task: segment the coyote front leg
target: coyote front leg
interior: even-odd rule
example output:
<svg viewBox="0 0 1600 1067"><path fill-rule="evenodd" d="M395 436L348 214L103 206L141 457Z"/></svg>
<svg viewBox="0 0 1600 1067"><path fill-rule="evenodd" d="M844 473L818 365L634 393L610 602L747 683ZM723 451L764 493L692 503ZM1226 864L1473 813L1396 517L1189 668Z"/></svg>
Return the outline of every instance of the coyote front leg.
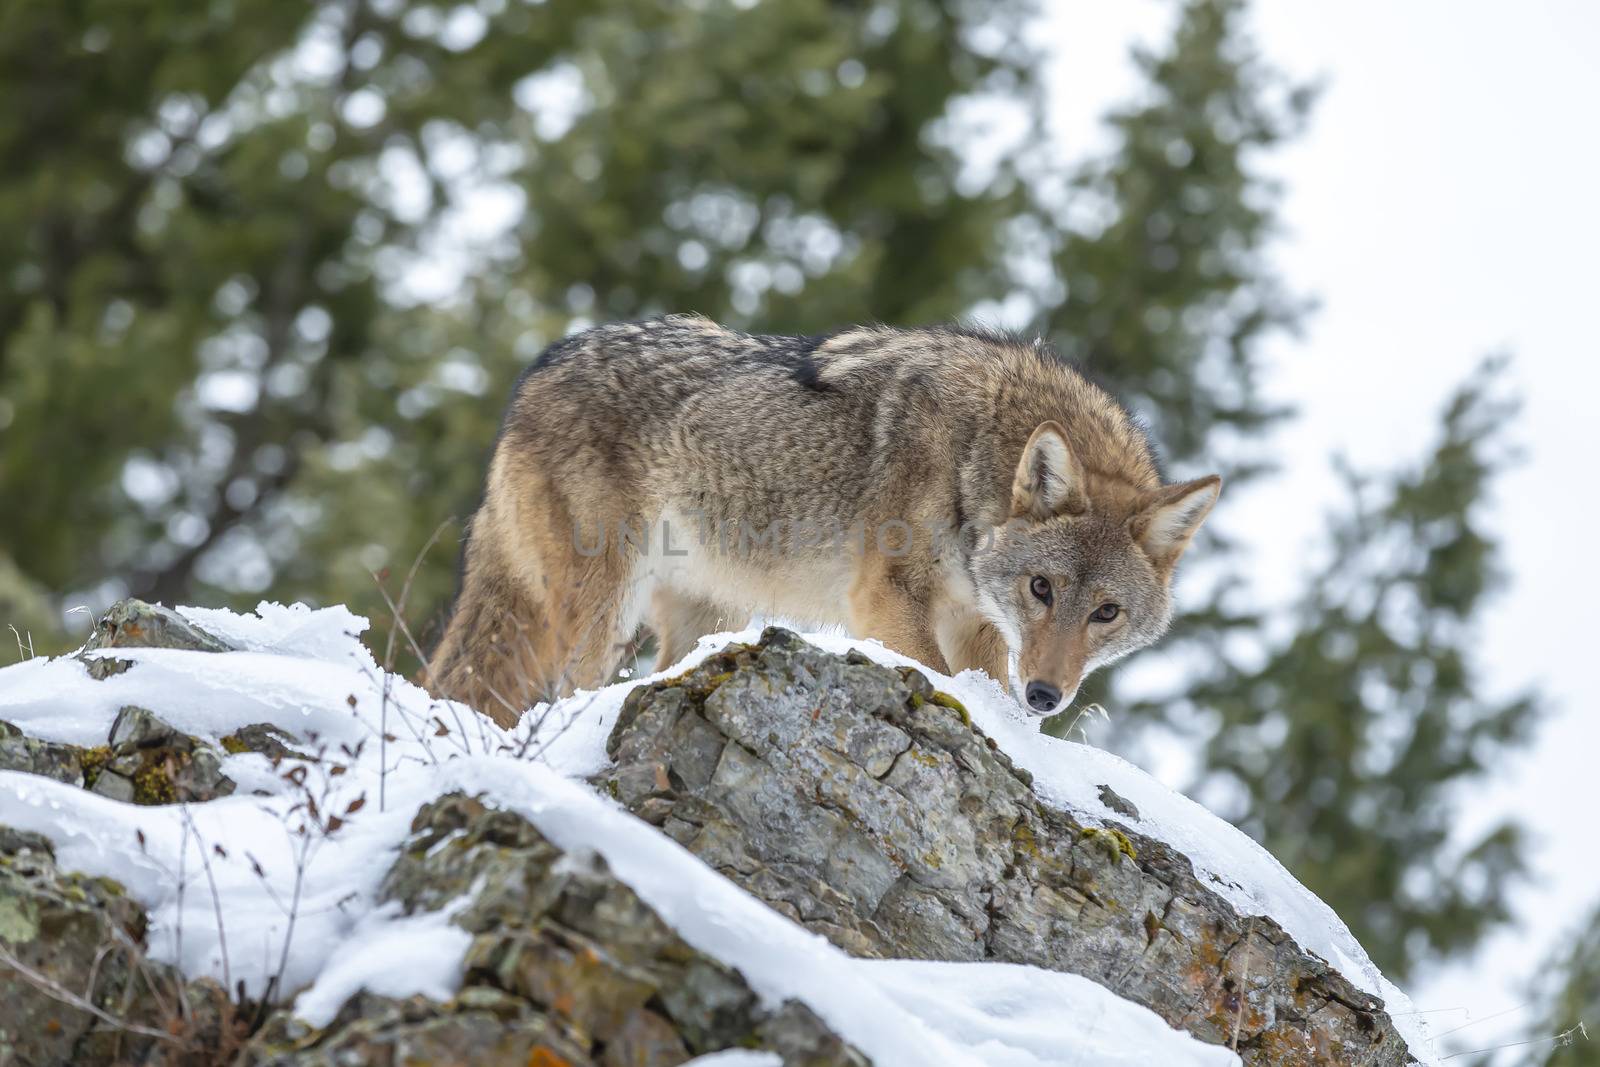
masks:
<svg viewBox="0 0 1600 1067"><path fill-rule="evenodd" d="M975 669L980 670L1008 689L1012 684L1009 667L1009 652L1004 638L993 625L980 619L965 619L962 623L940 632L942 646L952 673Z"/></svg>
<svg viewBox="0 0 1600 1067"><path fill-rule="evenodd" d="M851 590L849 598L850 630L857 635L878 640L894 651L914 659L940 673L948 673L947 663L939 647L929 616L927 595L916 589L905 586L891 573L879 571L861 576Z"/></svg>

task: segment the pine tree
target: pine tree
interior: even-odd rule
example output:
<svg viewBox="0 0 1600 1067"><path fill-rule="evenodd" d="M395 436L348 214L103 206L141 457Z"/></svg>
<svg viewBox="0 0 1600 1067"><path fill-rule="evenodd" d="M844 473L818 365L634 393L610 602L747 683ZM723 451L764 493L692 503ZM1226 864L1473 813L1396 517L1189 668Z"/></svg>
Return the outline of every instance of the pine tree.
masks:
<svg viewBox="0 0 1600 1067"><path fill-rule="evenodd" d="M1537 1008L1516 1061L1526 1067L1589 1067L1600 1060L1600 907L1595 908L1573 930L1570 936L1539 969L1532 991Z"/></svg>
<svg viewBox="0 0 1600 1067"><path fill-rule="evenodd" d="M1147 83L1136 102L1114 109L1107 120L1117 142L1113 153L1080 169L1064 196L1046 197L1055 239L1053 282L1061 297L1041 315L1041 327L1061 351L1106 381L1150 426L1168 461L1182 466L1200 459L1215 465L1219 444L1230 438L1258 439L1263 430L1288 413L1266 403L1259 389L1263 341L1298 327L1307 304L1285 292L1266 253L1277 228L1275 183L1262 174L1257 158L1300 133L1315 95L1310 87L1289 83L1262 60L1243 31L1243 0L1207 0L1185 4L1171 43L1161 53L1135 49L1134 62ZM1231 482L1254 473L1260 459L1239 457L1229 471Z"/></svg>
<svg viewBox="0 0 1600 1067"><path fill-rule="evenodd" d="M1189 716L1210 726L1201 751L1212 806L1257 837L1312 890L1334 905L1386 973L1404 976L1420 963L1466 951L1493 925L1508 918L1506 891L1523 868L1521 831L1509 820L1470 841L1455 840L1457 789L1484 776L1507 746L1525 742L1538 716L1533 696L1488 700L1475 658L1475 618L1497 581L1494 540L1485 528L1481 506L1493 476L1508 460L1502 436L1512 406L1495 395L1499 361L1490 361L1456 393L1445 410L1439 442L1416 468L1370 482L1352 477L1350 511L1330 518L1330 553L1292 613L1289 638L1281 642L1214 642L1204 676L1162 714Z"/></svg>
<svg viewBox="0 0 1600 1067"><path fill-rule="evenodd" d="M1063 191L1045 184L1036 197L1037 230L1050 235L1052 271L1037 290L1038 330L1115 392L1147 423L1175 477L1222 471L1230 495L1272 467L1264 435L1292 413L1265 400L1258 385L1267 342L1299 330L1311 303L1286 291L1269 256L1278 228L1276 183L1261 172L1260 157L1300 133L1316 95L1311 87L1290 82L1263 61L1245 32L1243 0L1203 0L1186 4L1165 51L1135 50L1134 58L1147 83L1133 103L1115 109L1108 118L1115 145L1105 157L1078 168ZM1231 631L1251 632L1262 624L1255 612L1234 610L1223 594L1238 585L1232 548L1212 523L1191 560L1205 554L1222 576L1209 600L1187 601L1173 636L1209 646ZM1126 704L1111 672L1090 678L1079 703ZM1077 719L1074 712L1047 723L1046 731L1063 735Z"/></svg>

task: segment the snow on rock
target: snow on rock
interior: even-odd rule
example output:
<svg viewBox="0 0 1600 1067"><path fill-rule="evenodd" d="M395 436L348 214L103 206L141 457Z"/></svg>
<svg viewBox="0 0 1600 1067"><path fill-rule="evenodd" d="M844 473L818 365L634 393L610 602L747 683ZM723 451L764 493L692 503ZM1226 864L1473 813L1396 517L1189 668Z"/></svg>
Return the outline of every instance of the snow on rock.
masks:
<svg viewBox="0 0 1600 1067"><path fill-rule="evenodd" d="M274 723L325 755L295 786L254 752L228 756L224 771L240 785L234 796L180 807L133 807L35 776L0 771L0 823L51 837L62 868L115 878L150 913L152 955L194 975L241 981L257 996L281 969L280 991L297 991L296 1012L314 1024L326 1022L355 990L446 998L458 983L469 938L442 912L405 916L377 903L377 891L420 805L452 789L484 794L495 805L521 813L563 849L597 849L618 876L698 949L737 967L763 999L798 998L879 1064L1226 1064L1238 1057L1169 1028L1158 1016L1081 977L1012 964L856 960L747 895L671 840L578 781L606 767L605 743L632 682L534 709L513 732L383 672L358 639L367 622L342 608L314 610L263 603L254 615L184 608L184 617L240 650L222 653L118 647L133 669L95 681L75 659L31 660L0 671L0 716L35 738L84 745L100 744L123 706L146 706L183 732L215 741L251 723ZM1040 796L1112 820L1097 791L1104 783L1139 808L1138 829L1188 855L1224 898L1251 913L1264 913L1386 1005L1424 1063L1429 1045L1403 995L1384 980L1338 918L1247 836L1108 753L1041 735L997 684L976 673L947 678L915 665L965 704L976 724L1033 777ZM840 654L853 648L889 666L911 662L875 644L822 633L806 639ZM307 795L325 812L350 812L335 833L296 835ZM733 641L756 639L751 631L704 638L693 655L655 678L679 672ZM694 1061L723 1067L776 1062L769 1054L729 1052Z"/></svg>
<svg viewBox="0 0 1600 1067"><path fill-rule="evenodd" d="M1151 1022L1166 1028L1149 1010L1117 997L1107 997L1105 988L1082 976L1005 963L958 963L912 960L867 960L858 964L873 974L897 1002L946 1035L955 1038L993 1064L1040 1062L1084 1063L1082 1047L1093 1047L1095 1067L1148 1067L1161 1056L1161 1044ZM1210 1058L1203 1062L1221 1065L1238 1062L1235 1056L1222 1046L1203 1046ZM1075 1049L1063 1048L1063 1024L1070 1026Z"/></svg>
<svg viewBox="0 0 1600 1067"><path fill-rule="evenodd" d="M682 1066L684 1067L782 1067L782 1058L772 1052L732 1049L697 1057Z"/></svg>
<svg viewBox="0 0 1600 1067"><path fill-rule="evenodd" d="M419 994L441 1001L450 998L461 984L463 959L472 941L471 935L451 923L455 908L402 917L397 907L385 904L366 913L349 931L342 940L353 951L336 953L295 1001L295 1015L317 1027L327 1026L347 999L361 991L399 998Z"/></svg>

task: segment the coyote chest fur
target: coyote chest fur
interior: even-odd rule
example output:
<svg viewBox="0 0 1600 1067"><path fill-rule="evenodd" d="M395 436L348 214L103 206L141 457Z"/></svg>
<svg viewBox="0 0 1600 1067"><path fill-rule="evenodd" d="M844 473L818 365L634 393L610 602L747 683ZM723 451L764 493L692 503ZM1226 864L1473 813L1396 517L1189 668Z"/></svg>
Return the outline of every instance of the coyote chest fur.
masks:
<svg viewBox="0 0 1600 1067"><path fill-rule="evenodd" d="M983 668L1039 715L1065 708L1087 672L1154 641L1170 623L1173 567L1218 496L1219 477L1162 485L1148 440L1125 409L1044 346L962 329L858 328L823 337L752 336L691 315L598 327L552 345L518 382L490 463L483 503L469 525L460 593L427 675L436 693L465 701L509 725L532 703L605 683L642 620L657 633L662 665L678 660L705 633L741 627L757 614L845 627L943 671Z"/></svg>

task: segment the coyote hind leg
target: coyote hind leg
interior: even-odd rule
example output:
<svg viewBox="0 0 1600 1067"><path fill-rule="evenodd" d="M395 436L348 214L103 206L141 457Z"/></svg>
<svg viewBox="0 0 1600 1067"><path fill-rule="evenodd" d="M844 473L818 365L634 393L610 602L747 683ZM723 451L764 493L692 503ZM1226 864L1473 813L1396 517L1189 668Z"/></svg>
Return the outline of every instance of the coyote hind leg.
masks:
<svg viewBox="0 0 1600 1067"><path fill-rule="evenodd" d="M536 594L501 575L471 575L470 569L443 637L427 668L428 687L435 695L469 704L506 728L514 726L522 711L550 694L552 679L542 666L553 653L546 632L546 614ZM475 554L469 543L469 558Z"/></svg>
<svg viewBox="0 0 1600 1067"><path fill-rule="evenodd" d="M563 501L545 493L535 507L495 508L492 500L475 516L466 550L461 591L441 643L429 663L428 683L435 694L467 703L509 729L532 704L565 696L580 688L596 688L606 683L615 669L632 626L632 554L611 546L591 556L579 553Z"/></svg>
<svg viewBox="0 0 1600 1067"><path fill-rule="evenodd" d="M526 709L539 702L558 699L580 688L597 688L611 679L628 635L622 632L627 576L614 567L593 566L570 583L541 583L537 589L502 574L467 580L444 638L429 665L430 686L437 695L469 704L506 728L513 727Z"/></svg>

